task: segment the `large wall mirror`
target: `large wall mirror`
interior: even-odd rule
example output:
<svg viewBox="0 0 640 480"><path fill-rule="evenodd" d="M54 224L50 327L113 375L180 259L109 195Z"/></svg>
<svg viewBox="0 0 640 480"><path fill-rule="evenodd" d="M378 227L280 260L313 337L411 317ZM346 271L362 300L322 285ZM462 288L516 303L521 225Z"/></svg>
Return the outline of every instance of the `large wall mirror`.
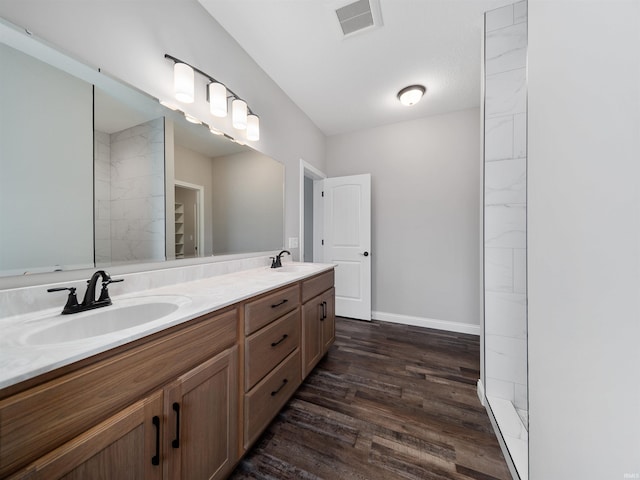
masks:
<svg viewBox="0 0 640 480"><path fill-rule="evenodd" d="M284 165L224 136L213 135L206 127L187 122L181 113L162 107L156 100L85 65L81 65L5 23L0 23L6 42L0 44L0 212L0 277L186 258L279 250L284 245Z"/></svg>

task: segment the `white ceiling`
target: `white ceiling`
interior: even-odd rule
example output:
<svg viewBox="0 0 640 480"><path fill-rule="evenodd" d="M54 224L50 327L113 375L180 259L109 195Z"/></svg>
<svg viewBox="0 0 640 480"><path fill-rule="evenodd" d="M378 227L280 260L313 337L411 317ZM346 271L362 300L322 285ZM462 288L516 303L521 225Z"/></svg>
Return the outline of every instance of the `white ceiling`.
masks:
<svg viewBox="0 0 640 480"><path fill-rule="evenodd" d="M356 0L198 0L207 10L327 136L479 106L480 102L481 48L483 12L514 2L514 0L379 0L383 26L343 38L334 10ZM397 101L396 95L401 88L414 83L426 85L427 92L423 100L413 107L405 107Z"/></svg>

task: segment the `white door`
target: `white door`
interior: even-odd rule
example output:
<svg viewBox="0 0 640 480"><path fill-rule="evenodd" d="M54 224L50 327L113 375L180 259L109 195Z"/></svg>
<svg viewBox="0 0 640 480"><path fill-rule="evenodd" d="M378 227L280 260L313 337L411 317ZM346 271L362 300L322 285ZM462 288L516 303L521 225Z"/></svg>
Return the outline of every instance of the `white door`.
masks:
<svg viewBox="0 0 640 480"><path fill-rule="evenodd" d="M370 174L330 178L324 179L324 262L336 264L335 275L336 301L335 315L371 321L371 179Z"/></svg>

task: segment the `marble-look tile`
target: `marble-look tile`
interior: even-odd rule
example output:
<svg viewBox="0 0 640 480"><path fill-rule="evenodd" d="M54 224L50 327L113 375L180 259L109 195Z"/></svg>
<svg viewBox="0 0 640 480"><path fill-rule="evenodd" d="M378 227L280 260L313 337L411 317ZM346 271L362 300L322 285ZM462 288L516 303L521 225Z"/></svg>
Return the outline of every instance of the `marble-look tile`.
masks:
<svg viewBox="0 0 640 480"><path fill-rule="evenodd" d="M525 67L527 55L527 23L521 23L487 33L486 35L485 50L485 71L486 75L490 75Z"/></svg>
<svg viewBox="0 0 640 480"><path fill-rule="evenodd" d="M514 293L527 294L527 254L526 249L513 249L513 255L514 267L513 271L514 287Z"/></svg>
<svg viewBox="0 0 640 480"><path fill-rule="evenodd" d="M504 248L485 248L484 259L484 285L485 291L500 292L513 292L513 260L512 249Z"/></svg>
<svg viewBox="0 0 640 480"><path fill-rule="evenodd" d="M516 159L514 160L505 160L490 162L486 162L484 176L485 180L484 201L485 205L526 204L526 160L522 159Z"/></svg>
<svg viewBox="0 0 640 480"><path fill-rule="evenodd" d="M513 115L526 112L526 68L522 68L492 75L487 75L485 85L485 116L488 118L507 115Z"/></svg>
<svg viewBox="0 0 640 480"><path fill-rule="evenodd" d="M527 116L525 112L514 116L513 145L513 152L514 158L525 158L527 155Z"/></svg>
<svg viewBox="0 0 640 480"><path fill-rule="evenodd" d="M488 376L485 378L485 382L486 396L489 397L490 396L500 398L508 401L513 402L515 398L514 383L510 381L505 381L501 380ZM489 372L486 373L489 375Z"/></svg>
<svg viewBox="0 0 640 480"><path fill-rule="evenodd" d="M514 12L514 23L518 23L527 22L528 12L527 0L513 4Z"/></svg>
<svg viewBox="0 0 640 480"><path fill-rule="evenodd" d="M515 384L515 393L514 404L516 408L521 410L528 411L528 388L526 384Z"/></svg>
<svg viewBox="0 0 640 480"><path fill-rule="evenodd" d="M526 295L521 294L494 292L485 292L485 334L508 337L518 339L526 340L527 304Z"/></svg>
<svg viewBox="0 0 640 480"><path fill-rule="evenodd" d="M527 383L527 373L526 340L496 335L485 334L485 369L492 377L500 380L523 384Z"/></svg>
<svg viewBox="0 0 640 480"><path fill-rule="evenodd" d="M484 235L485 237L485 247L526 248L526 207L523 205L490 205L485 207L484 217L485 221Z"/></svg>
<svg viewBox="0 0 640 480"><path fill-rule="evenodd" d="M512 25L514 17L513 5L509 5L492 10L485 13L485 31L489 32Z"/></svg>
<svg viewBox="0 0 640 480"><path fill-rule="evenodd" d="M509 159L513 158L514 122L514 117L510 115L486 119L485 124L484 156L486 162L505 159Z"/></svg>

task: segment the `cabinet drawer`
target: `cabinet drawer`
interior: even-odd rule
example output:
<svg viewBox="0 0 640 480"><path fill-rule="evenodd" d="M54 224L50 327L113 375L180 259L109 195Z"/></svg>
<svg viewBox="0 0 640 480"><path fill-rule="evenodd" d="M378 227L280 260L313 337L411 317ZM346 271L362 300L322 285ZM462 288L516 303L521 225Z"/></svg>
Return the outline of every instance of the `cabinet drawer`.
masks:
<svg viewBox="0 0 640 480"><path fill-rule="evenodd" d="M252 389L245 397L245 431L244 439L246 448L255 441L258 436L283 406L301 383L301 365L300 350L296 349L283 362Z"/></svg>
<svg viewBox="0 0 640 480"><path fill-rule="evenodd" d="M303 303L334 286L334 269L323 273L304 281L302 284L302 301Z"/></svg>
<svg viewBox="0 0 640 480"><path fill-rule="evenodd" d="M0 401L0 479L85 431L201 361L231 347L237 340L237 309L225 313L205 316L201 319L186 323L185 327L132 348L123 353L94 363Z"/></svg>
<svg viewBox="0 0 640 480"><path fill-rule="evenodd" d="M247 338L245 342L245 392L250 389L300 344L300 310L296 309L253 335Z"/></svg>
<svg viewBox="0 0 640 480"><path fill-rule="evenodd" d="M276 292L247 303L245 307L245 335L248 335L258 330L284 314L296 308L299 304L299 285L298 284L279 290Z"/></svg>

